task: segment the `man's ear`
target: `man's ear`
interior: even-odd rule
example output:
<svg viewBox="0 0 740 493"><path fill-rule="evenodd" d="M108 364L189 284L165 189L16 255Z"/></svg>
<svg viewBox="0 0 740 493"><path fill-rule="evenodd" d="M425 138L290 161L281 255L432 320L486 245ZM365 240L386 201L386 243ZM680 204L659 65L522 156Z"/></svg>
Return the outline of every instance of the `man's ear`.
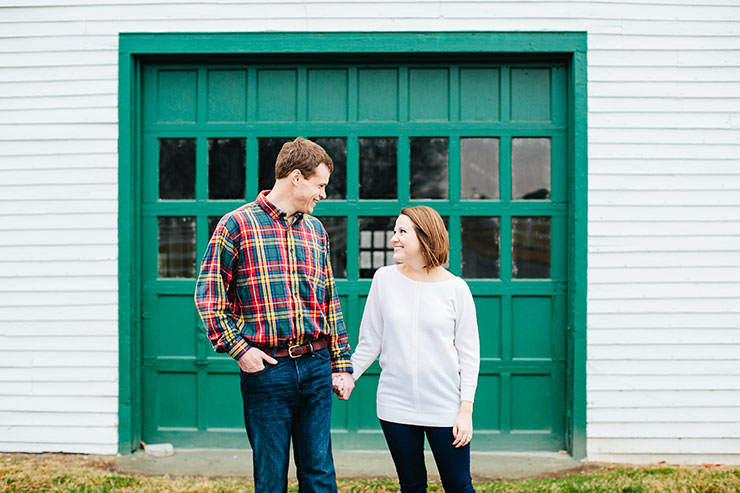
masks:
<svg viewBox="0 0 740 493"><path fill-rule="evenodd" d="M297 184L300 180L302 174L299 169L295 169L290 172L289 176L292 184Z"/></svg>

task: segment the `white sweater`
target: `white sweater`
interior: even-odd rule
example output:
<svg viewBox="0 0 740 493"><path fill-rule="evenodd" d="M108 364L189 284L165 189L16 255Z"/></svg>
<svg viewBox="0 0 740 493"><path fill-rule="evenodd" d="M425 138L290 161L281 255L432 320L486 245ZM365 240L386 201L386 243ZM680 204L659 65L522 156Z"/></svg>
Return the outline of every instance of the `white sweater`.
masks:
<svg viewBox="0 0 740 493"><path fill-rule="evenodd" d="M378 356L381 369L377 393L377 415L381 420L405 424L429 426L453 426L462 400L474 401L479 368L479 339L475 307L471 293L465 281L458 277L441 282L429 283L412 280L400 272L397 266L386 266L375 273L367 300L360 328L359 341L352 359L356 381Z"/></svg>

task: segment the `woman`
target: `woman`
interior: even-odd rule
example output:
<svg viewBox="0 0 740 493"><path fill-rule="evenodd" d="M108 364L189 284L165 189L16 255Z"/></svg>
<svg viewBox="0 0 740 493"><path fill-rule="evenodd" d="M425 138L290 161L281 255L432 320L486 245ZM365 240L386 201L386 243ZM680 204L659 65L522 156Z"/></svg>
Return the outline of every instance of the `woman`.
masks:
<svg viewBox="0 0 740 493"><path fill-rule="evenodd" d="M424 206L403 209L396 221L392 241L394 260L401 265L383 267L375 273L361 323L358 345L352 357L356 381L380 354L381 373L377 392L377 413L394 462L402 492L426 492L427 481L423 450L425 434L431 447L445 492L474 492L471 480L469 443L472 437L472 411L479 367L479 342L475 308L470 290L465 282L441 266L447 262L449 242L443 220L434 209Z"/></svg>

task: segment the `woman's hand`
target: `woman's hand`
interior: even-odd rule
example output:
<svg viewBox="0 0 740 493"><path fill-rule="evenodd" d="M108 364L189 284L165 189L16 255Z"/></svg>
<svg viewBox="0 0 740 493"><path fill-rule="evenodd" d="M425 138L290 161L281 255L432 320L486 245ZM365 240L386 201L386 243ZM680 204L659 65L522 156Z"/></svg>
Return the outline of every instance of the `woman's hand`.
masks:
<svg viewBox="0 0 740 493"><path fill-rule="evenodd" d="M454 439L453 446L457 448L466 446L470 443L473 433L472 416L473 406L471 401L462 401L461 403L460 410L457 416L452 430Z"/></svg>

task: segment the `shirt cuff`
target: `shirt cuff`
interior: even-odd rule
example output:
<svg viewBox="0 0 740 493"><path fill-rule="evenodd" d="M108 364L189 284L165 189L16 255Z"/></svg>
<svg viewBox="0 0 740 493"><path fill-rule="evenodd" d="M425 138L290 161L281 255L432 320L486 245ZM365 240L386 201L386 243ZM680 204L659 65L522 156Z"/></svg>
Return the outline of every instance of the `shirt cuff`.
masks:
<svg viewBox="0 0 740 493"><path fill-rule="evenodd" d="M349 357L341 357L341 358L334 360L333 359L331 363L332 367L332 373L342 373L346 372L351 374L353 371L351 360Z"/></svg>
<svg viewBox="0 0 740 493"><path fill-rule="evenodd" d="M239 337L232 346L228 349L228 353L233 359L237 361L249 350L250 346L245 342L243 338Z"/></svg>

